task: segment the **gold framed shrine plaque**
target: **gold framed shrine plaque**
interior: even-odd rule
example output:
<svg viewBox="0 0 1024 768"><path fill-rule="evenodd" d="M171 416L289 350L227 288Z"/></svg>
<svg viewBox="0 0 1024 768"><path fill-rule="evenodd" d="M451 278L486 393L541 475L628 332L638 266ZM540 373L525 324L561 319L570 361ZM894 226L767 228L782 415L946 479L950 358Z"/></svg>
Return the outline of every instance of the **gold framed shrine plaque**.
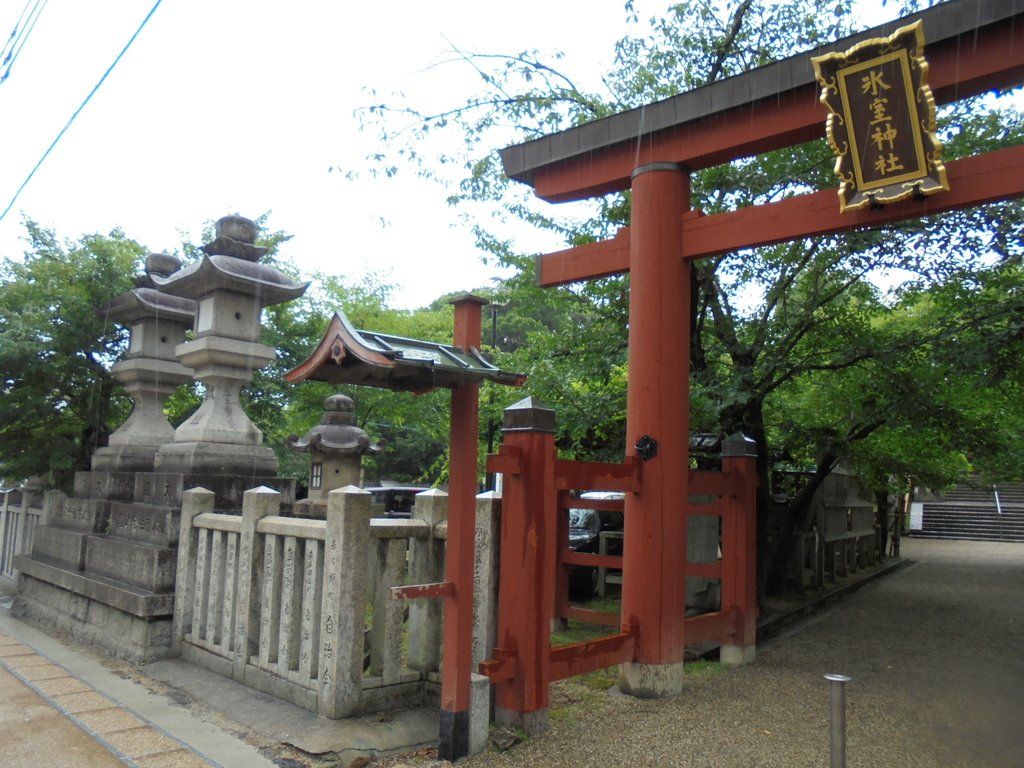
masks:
<svg viewBox="0 0 1024 768"><path fill-rule="evenodd" d="M935 133L935 102L927 81L928 65L924 57L924 34L922 21L900 28L889 37L864 41L846 51L812 58L817 80L821 86L820 102L829 110L826 126L828 141L837 157L834 170L840 181L839 195L841 212L895 202L912 196L921 197L950 189L941 159L941 144Z"/></svg>

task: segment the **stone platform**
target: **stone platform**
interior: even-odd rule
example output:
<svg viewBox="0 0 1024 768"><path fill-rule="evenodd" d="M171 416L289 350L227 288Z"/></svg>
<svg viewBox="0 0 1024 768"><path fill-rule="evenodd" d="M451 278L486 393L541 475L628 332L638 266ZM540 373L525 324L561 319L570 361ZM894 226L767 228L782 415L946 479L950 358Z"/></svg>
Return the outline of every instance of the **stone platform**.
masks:
<svg viewBox="0 0 1024 768"><path fill-rule="evenodd" d="M240 512L243 492L251 487L265 485L279 491L289 507L294 497L293 481L277 477L139 472L91 471L76 474L75 495L55 505L49 524L38 527L32 553L15 559L21 575L12 613L42 627L65 633L77 641L98 647L108 654L139 664L167 657L171 652L171 637L182 493L199 486L215 492L218 512Z"/></svg>

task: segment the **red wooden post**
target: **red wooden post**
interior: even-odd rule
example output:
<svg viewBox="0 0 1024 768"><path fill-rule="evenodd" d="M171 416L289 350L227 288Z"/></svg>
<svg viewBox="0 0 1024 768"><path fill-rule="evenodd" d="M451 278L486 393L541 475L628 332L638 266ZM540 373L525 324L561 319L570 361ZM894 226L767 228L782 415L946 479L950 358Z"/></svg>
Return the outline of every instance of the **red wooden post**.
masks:
<svg viewBox="0 0 1024 768"><path fill-rule="evenodd" d="M451 584L451 594L445 598L441 702L439 738L439 758L453 761L469 754L470 681L473 670L472 649L474 561L475 503L477 487L478 408L479 384L460 384L452 389L451 402L448 536L446 550L446 581ZM481 340L481 307L488 302L477 297L467 295L453 301L455 308L453 346L467 352L472 348L479 348Z"/></svg>
<svg viewBox="0 0 1024 768"><path fill-rule="evenodd" d="M736 632L731 643L723 643L720 650L720 660L727 664L749 663L754 660L756 645L756 624L758 614L756 580L756 545L757 525L756 492L757 487L756 448L753 440L738 434L725 439L722 448L722 472L732 476L727 513L722 520L722 543L724 563L722 601L722 612L735 608L738 614L735 626Z"/></svg>
<svg viewBox="0 0 1024 768"><path fill-rule="evenodd" d="M642 459L642 482L637 492L626 496L623 570L622 621L638 630L636 661L620 665L620 689L644 697L670 696L681 691L684 644L685 592L684 566L687 554L688 429L690 322L690 266L683 260L681 216L689 209L689 175L675 163L652 163L633 171L630 274L629 378L627 396L627 453Z"/></svg>
<svg viewBox="0 0 1024 768"><path fill-rule="evenodd" d="M547 729L550 673L550 622L554 609L554 590L552 586L555 571L557 518L555 482L555 411L535 405L530 397L505 410L501 455L515 461L514 471L506 471L503 481L499 573L498 624L495 657L510 659L512 674L495 685L495 720L502 725L519 727L532 734Z"/></svg>

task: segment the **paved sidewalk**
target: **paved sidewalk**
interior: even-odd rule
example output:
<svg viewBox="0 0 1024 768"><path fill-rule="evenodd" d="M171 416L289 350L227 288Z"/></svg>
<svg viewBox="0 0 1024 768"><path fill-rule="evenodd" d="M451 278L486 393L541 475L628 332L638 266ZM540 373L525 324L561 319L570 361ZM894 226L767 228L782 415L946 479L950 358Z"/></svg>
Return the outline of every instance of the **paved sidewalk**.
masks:
<svg viewBox="0 0 1024 768"><path fill-rule="evenodd" d="M9 616L7 605L0 605L0 735L3 739L1 763L7 768L132 766L138 768L275 768L275 764L232 733L196 716L139 683L107 668L96 657L80 652Z"/></svg>
<svg viewBox="0 0 1024 768"><path fill-rule="evenodd" d="M438 725L436 708L424 707L332 721L174 658L138 667L103 657L99 652L61 641L9 615L13 586L0 581L0 739L0 764L3 768L81 766L135 766L139 768L266 768L335 765L347 768L352 762L397 752L411 752L435 745Z"/></svg>
<svg viewBox="0 0 1024 768"><path fill-rule="evenodd" d="M3 746L3 763L10 768L34 768L44 764L54 768L89 766L94 768L121 767L123 763L84 731L79 728L46 700L4 668L0 666L0 742ZM2 646L3 650L9 650L7 646Z"/></svg>

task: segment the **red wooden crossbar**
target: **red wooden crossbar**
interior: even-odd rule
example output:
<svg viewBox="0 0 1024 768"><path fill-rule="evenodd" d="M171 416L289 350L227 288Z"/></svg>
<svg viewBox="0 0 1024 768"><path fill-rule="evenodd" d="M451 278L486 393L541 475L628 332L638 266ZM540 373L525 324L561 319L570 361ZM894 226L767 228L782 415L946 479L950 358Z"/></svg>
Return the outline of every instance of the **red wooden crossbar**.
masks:
<svg viewBox="0 0 1024 768"><path fill-rule="evenodd" d="M636 490L639 484L641 463L634 457L623 463L613 463L555 460L556 488L560 490L574 490L589 491L593 490L631 492ZM575 506L586 506L581 504Z"/></svg>
<svg viewBox="0 0 1024 768"><path fill-rule="evenodd" d="M479 674L488 676L493 684L510 681L515 678L515 668L516 654L514 650L496 647L492 651L491 658L483 661L478 665Z"/></svg>
<svg viewBox="0 0 1024 768"><path fill-rule="evenodd" d="M681 218L683 257L694 259L806 237L884 226L910 219L1022 196L1024 192L1024 144L946 163L950 190L921 200L909 200L876 209L840 212L836 190L832 189L791 197L775 202L707 216L686 215ZM623 228L614 238L542 256L538 259L538 283L544 286L560 285L583 279L629 272L629 228Z"/></svg>
<svg viewBox="0 0 1024 768"><path fill-rule="evenodd" d="M736 626L739 615L737 609L733 607L721 612L708 613L688 618L684 622L687 645L694 645L715 641L721 642L735 635L737 630Z"/></svg>
<svg viewBox="0 0 1024 768"><path fill-rule="evenodd" d="M622 632L593 640L552 648L550 656L550 679L553 681L602 669L629 661L633 658L635 642L633 632Z"/></svg>
<svg viewBox="0 0 1024 768"><path fill-rule="evenodd" d="M603 555L595 553L576 552L568 548L562 548L561 553L560 562L564 565L574 565L592 567L602 567L616 569L622 569L622 557L619 555Z"/></svg>
<svg viewBox="0 0 1024 768"><path fill-rule="evenodd" d="M489 454L486 459L486 468L488 473L496 474L515 475L520 474L522 461L521 450L516 446L502 445L499 454Z"/></svg>
<svg viewBox="0 0 1024 768"><path fill-rule="evenodd" d="M446 598L454 595L454 585L450 582L440 582L418 585L410 585L390 587L391 599L398 600L434 598Z"/></svg>
<svg viewBox="0 0 1024 768"><path fill-rule="evenodd" d="M560 501L562 511L566 511L573 508L603 511L611 511L624 512L624 501L621 499L591 499L567 496Z"/></svg>

